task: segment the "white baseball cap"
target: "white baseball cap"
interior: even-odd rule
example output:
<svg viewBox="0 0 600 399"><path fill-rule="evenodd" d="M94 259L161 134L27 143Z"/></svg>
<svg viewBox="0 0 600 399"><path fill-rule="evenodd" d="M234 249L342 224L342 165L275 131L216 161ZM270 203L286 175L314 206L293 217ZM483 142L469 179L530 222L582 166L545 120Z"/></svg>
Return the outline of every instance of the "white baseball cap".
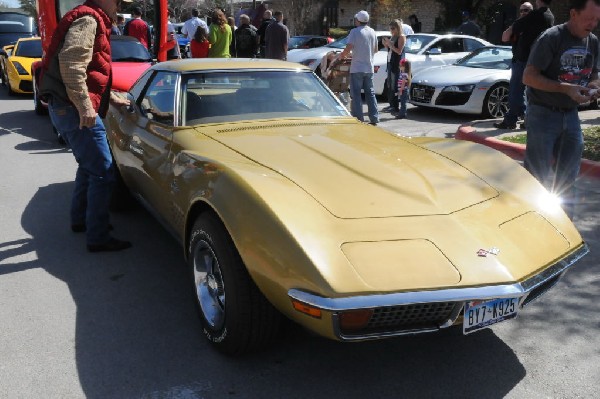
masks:
<svg viewBox="0 0 600 399"><path fill-rule="evenodd" d="M367 11L361 10L356 14L354 18L360 22L363 23L367 23L369 20L369 15Z"/></svg>

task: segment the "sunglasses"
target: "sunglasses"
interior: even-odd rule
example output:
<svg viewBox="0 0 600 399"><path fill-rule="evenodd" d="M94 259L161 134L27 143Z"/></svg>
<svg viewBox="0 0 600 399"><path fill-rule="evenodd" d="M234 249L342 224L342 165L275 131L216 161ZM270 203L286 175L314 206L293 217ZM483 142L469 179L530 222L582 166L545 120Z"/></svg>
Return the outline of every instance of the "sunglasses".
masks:
<svg viewBox="0 0 600 399"><path fill-rule="evenodd" d="M519 11L522 13L528 13L532 10L528 9L520 9Z"/></svg>

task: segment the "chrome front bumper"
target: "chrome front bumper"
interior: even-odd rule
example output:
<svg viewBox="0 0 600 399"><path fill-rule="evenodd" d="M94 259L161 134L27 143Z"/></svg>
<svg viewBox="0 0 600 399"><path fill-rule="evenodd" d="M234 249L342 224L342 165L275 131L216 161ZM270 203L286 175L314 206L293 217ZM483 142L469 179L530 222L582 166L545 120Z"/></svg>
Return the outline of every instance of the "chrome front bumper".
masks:
<svg viewBox="0 0 600 399"><path fill-rule="evenodd" d="M333 313L333 324L334 333L339 340L346 341L377 339L401 335L435 331L452 326L462 312L465 302L476 300L486 300L500 298L520 298L520 307L526 306L540 296L557 283L567 270L589 252L587 244L583 244L564 258L525 280L518 283L511 284L424 291L420 291L333 298L327 298L292 288L288 292L289 297L314 307ZM412 327L369 333L348 335L341 332L339 324L339 313L344 311L362 309L395 308L412 305L427 304L449 304L453 304L452 309L443 320L438 320L435 325L419 327Z"/></svg>

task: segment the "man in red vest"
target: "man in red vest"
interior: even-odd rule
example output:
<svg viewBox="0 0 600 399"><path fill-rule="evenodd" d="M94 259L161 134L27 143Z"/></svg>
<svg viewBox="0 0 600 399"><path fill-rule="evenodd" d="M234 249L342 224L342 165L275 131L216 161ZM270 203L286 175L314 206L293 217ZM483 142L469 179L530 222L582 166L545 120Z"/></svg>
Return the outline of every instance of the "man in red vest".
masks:
<svg viewBox="0 0 600 399"><path fill-rule="evenodd" d="M109 206L114 178L114 166L101 117L105 117L110 102L115 106L126 106L129 102L111 93L111 80L112 76L110 38L111 27L121 2L130 0L88 0L83 4L66 13L59 23L43 61L43 74L40 93L48 98L50 116L54 126L70 147L78 165L75 181L75 187L71 202L71 228L73 232L86 232L88 251L93 252L122 250L131 247L131 242L118 240L110 235Z"/></svg>
<svg viewBox="0 0 600 399"><path fill-rule="evenodd" d="M149 49L151 44L151 36L150 29L148 25L141 17L142 13L141 8L137 6L133 8L132 13L133 18L125 24L124 31L124 35L135 37L139 41L147 48Z"/></svg>

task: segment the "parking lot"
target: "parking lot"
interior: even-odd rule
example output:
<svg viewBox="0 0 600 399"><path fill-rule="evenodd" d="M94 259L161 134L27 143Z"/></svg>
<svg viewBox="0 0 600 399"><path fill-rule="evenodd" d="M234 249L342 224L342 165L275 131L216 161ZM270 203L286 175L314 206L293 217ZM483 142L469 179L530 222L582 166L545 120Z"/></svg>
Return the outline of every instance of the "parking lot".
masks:
<svg viewBox="0 0 600 399"><path fill-rule="evenodd" d="M84 237L74 235L68 228L69 204L76 164L70 152L55 141L48 118L34 115L32 98L25 96L9 98L0 87L0 217L3 223L0 232L0 398L396 398L400 397L513 398L595 398L600 387L600 257L600 183L583 177L578 183L582 196L573 220L592 250L555 288L513 320L469 336L448 332L353 344L335 342L316 337L291 324L268 351L241 358L228 358L214 351L204 339L187 286L188 279L179 245L143 208L112 216L116 236L132 240L135 247L121 253L87 254ZM383 113L380 126L397 135L452 138L458 126L473 120L473 116L411 108L407 120L395 120ZM582 119L596 121L597 111L582 111Z"/></svg>

